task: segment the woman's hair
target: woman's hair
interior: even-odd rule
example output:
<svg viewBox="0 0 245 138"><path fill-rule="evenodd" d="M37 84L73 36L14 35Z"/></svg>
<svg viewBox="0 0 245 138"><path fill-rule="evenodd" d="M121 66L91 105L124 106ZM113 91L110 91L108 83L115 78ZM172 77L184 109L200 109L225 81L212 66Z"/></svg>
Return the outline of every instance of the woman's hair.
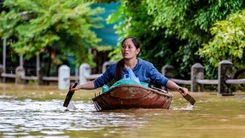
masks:
<svg viewBox="0 0 245 138"><path fill-rule="evenodd" d="M127 37L124 39L123 40L121 43L121 45L124 45L122 44L126 41L124 40L131 39L133 43L137 49L140 48L140 43L138 39L134 37Z"/></svg>
<svg viewBox="0 0 245 138"><path fill-rule="evenodd" d="M116 79L115 77L116 81L117 81L121 79L122 79L122 73L124 66L124 59L120 59L122 60L118 61L116 68ZM132 39L131 40L135 46L137 50L139 47L140 49L140 43L138 39L133 37L126 37L121 43L122 47L124 42L124 41L128 39Z"/></svg>

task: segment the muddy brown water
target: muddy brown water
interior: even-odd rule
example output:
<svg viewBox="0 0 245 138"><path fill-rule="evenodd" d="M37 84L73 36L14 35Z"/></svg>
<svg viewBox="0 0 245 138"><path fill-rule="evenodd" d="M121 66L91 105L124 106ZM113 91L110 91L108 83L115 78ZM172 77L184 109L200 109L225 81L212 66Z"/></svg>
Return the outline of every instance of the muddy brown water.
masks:
<svg viewBox="0 0 245 138"><path fill-rule="evenodd" d="M140 109L120 110L97 112L91 100L97 92L101 91L101 89L87 91L81 90L77 91L72 98L72 102L78 109L74 111L68 111L62 106L67 92L66 90L58 90L57 85L46 86L30 85L21 85L0 83L0 137L17 137L28 138L32 137L67 138L71 137L92 138L97 138L101 137L110 138L158 138L162 137L179 138L237 138L244 138L245 134L245 92L236 92L234 96L221 97L215 92L207 92L189 93L197 100L192 110L187 107L188 103L181 95L176 92L172 92L174 96L171 106L169 110L155 109Z"/></svg>

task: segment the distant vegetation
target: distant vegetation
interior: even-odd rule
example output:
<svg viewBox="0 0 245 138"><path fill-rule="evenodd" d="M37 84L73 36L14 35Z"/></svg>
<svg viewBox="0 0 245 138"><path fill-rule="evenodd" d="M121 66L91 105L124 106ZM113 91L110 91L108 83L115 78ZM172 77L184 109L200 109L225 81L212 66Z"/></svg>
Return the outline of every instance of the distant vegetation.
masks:
<svg viewBox="0 0 245 138"><path fill-rule="evenodd" d="M241 10L244 9L245 4L243 0L228 0L224 1L216 0L209 0L205 1L201 0L188 0L190 1L182 0L175 1L163 0L159 1L159 0L154 1L150 0L137 0L133 1L125 0L121 0L121 5L118 11L109 17L108 22L111 23L118 20L124 21L116 26L118 34L123 37L130 36L134 36L139 38L142 45L140 57L152 62L159 69L166 64L172 64L177 70L178 77L189 78L191 66L197 62L202 63L205 67L205 73L211 78L217 74L217 62L224 60L230 60L233 62L239 60L243 62L234 62L238 66L244 64L245 60L244 56L244 45L242 45L244 38L244 20L245 16ZM219 31L218 35L217 29L222 30L226 28L229 28L231 32L229 33ZM221 36L222 32L227 38L217 40L217 35ZM229 42L221 42L225 39L233 37L232 38L231 46ZM114 54L120 52L116 48ZM228 22L223 24L223 26L220 26L222 22ZM233 24L231 28L229 27L231 22ZM222 49L217 45L222 45ZM215 41L219 41L219 43L215 43Z"/></svg>
<svg viewBox="0 0 245 138"><path fill-rule="evenodd" d="M222 60L231 60L237 68L244 67L245 58L244 55L244 17L245 19L244 8L245 4L243 0L228 0L224 1L218 0L209 0L205 1L201 0L180 0L176 1L162 0L133 0L120 0L121 4L116 12L108 17L107 23L118 23L115 27L120 38L131 36L137 37L141 42L141 50L140 57L153 63L158 69L167 64L173 65L176 69L177 77L188 79L190 76L190 70L192 65L198 62L204 65L206 77L210 78L214 78L217 73L217 63ZM68 0L64 1L48 0L4 0L0 18L0 37L3 38L11 39L11 47L19 54L23 54L29 58L40 52L45 51L50 52L50 58L52 58L51 53L60 50L53 56L61 61L69 54L74 55L77 64L86 62L95 67L93 60L93 55L88 52L90 47L96 48L101 40L91 29L103 27L99 22L103 19L98 15L105 10L102 8L91 9L91 5L98 3L105 3L114 2L117 0ZM110 54L112 60L117 60L121 58L120 53L120 43ZM55 61L60 64L59 60Z"/></svg>

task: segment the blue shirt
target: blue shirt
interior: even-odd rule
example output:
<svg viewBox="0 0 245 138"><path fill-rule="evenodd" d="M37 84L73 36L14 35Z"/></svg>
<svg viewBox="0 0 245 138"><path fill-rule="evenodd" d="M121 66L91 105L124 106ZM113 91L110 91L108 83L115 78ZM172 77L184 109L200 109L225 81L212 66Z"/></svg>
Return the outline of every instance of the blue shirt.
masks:
<svg viewBox="0 0 245 138"><path fill-rule="evenodd" d="M140 82L144 82L148 83L149 79L154 84L160 85L165 87L168 80L165 76L164 76L155 68L153 64L147 61L138 58L138 61L136 65L133 69L135 76L139 78ZM117 63L113 63L115 64L110 65L104 73L99 77L93 81L94 83L94 88L102 87L103 85L108 84L111 80L116 78L116 69ZM124 68L123 71L123 76L126 74L128 74L128 72L126 68Z"/></svg>

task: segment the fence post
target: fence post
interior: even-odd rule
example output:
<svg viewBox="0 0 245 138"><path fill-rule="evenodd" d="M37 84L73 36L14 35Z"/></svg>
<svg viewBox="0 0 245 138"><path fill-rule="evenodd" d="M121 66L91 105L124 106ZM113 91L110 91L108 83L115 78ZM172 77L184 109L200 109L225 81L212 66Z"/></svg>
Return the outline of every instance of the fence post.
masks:
<svg viewBox="0 0 245 138"><path fill-rule="evenodd" d="M37 78L38 76L38 84L40 85L49 84L46 82L45 84L45 81L43 79L44 73L44 69L43 68L39 68L38 73L39 71Z"/></svg>
<svg viewBox="0 0 245 138"><path fill-rule="evenodd" d="M1 75L4 71L4 69L3 65L0 64L0 76L1 82L3 80Z"/></svg>
<svg viewBox="0 0 245 138"><path fill-rule="evenodd" d="M16 73L15 83L18 84L23 84L24 82L25 81L21 78L24 77L25 77L25 70L23 66L18 66L15 71Z"/></svg>
<svg viewBox="0 0 245 138"><path fill-rule="evenodd" d="M174 69L172 65L164 65L166 66L162 67L162 73L165 77L170 78L174 78Z"/></svg>
<svg viewBox="0 0 245 138"><path fill-rule="evenodd" d="M191 68L191 91L194 92L203 91L203 84L198 84L197 81L199 79L204 79L204 67L199 63L195 63Z"/></svg>
<svg viewBox="0 0 245 138"><path fill-rule="evenodd" d="M87 77L90 76L91 72L91 68L89 64L85 63L81 64L81 65L79 69L79 84L85 84L87 81Z"/></svg>
<svg viewBox="0 0 245 138"><path fill-rule="evenodd" d="M70 79L64 79L66 78L70 78L70 67L67 66L67 65L63 65L59 67L58 72L58 88L61 90L67 90L69 87L70 83Z"/></svg>
<svg viewBox="0 0 245 138"><path fill-rule="evenodd" d="M231 86L230 84L226 84L226 80L232 78L232 68L233 64L230 61L224 60L220 62L218 68L218 95L221 96L229 96L233 95L232 92Z"/></svg>

